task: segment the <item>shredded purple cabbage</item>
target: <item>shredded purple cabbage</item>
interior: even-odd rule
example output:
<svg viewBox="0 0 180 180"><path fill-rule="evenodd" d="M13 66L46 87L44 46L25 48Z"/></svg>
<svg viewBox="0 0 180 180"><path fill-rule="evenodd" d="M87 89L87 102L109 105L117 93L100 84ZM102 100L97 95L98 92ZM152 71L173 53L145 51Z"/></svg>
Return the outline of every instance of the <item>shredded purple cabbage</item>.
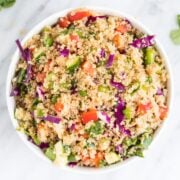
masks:
<svg viewBox="0 0 180 180"><path fill-rule="evenodd" d="M121 83L120 82L116 82L115 83L114 78L113 76L110 82L110 84L120 91L121 92L123 92L125 90L125 86Z"/></svg>
<svg viewBox="0 0 180 180"><path fill-rule="evenodd" d="M162 88L158 88L156 94L159 95L164 95L163 90Z"/></svg>
<svg viewBox="0 0 180 180"><path fill-rule="evenodd" d="M32 65L28 63L27 68L26 74L27 72L26 77L25 83L26 82L27 83L31 80L32 76Z"/></svg>
<svg viewBox="0 0 180 180"><path fill-rule="evenodd" d="M102 58L106 57L105 56L105 50L102 48L100 52L101 59Z"/></svg>
<svg viewBox="0 0 180 180"><path fill-rule="evenodd" d="M42 149L43 151L43 149L47 149L49 147L49 143L45 143L41 142L39 146L41 150Z"/></svg>
<svg viewBox="0 0 180 180"><path fill-rule="evenodd" d="M12 89L10 95L11 96L19 96L20 94L20 89L19 91L18 87L16 87Z"/></svg>
<svg viewBox="0 0 180 180"><path fill-rule="evenodd" d="M102 119L105 119L106 123L110 123L110 118L106 112L100 112L101 114L104 118Z"/></svg>
<svg viewBox="0 0 180 180"><path fill-rule="evenodd" d="M77 165L77 162L70 162L69 161L68 166L73 167Z"/></svg>
<svg viewBox="0 0 180 180"><path fill-rule="evenodd" d="M133 47L141 49L147 47L151 46L155 43L154 36L155 35L150 35L152 36L148 36L138 39L134 40L130 45L134 46Z"/></svg>
<svg viewBox="0 0 180 180"><path fill-rule="evenodd" d="M119 145L115 146L115 151L120 154L123 153L124 150L123 149L122 145Z"/></svg>
<svg viewBox="0 0 180 180"><path fill-rule="evenodd" d="M69 51L70 53L69 49L65 48L61 50L60 53L61 56L68 57L69 55Z"/></svg>
<svg viewBox="0 0 180 180"><path fill-rule="evenodd" d="M43 121L44 120L54 123L58 124L61 120L59 117L54 117L56 116L47 115L49 116L43 117Z"/></svg>
<svg viewBox="0 0 180 180"><path fill-rule="evenodd" d="M26 60L26 61L30 60L30 50L28 48L24 49L23 48L19 40L17 38L16 43L17 45L21 54L22 59Z"/></svg>
<svg viewBox="0 0 180 180"><path fill-rule="evenodd" d="M131 136L131 134L130 130L125 128L124 125L119 125L119 128L122 133L128 136Z"/></svg>
<svg viewBox="0 0 180 180"><path fill-rule="evenodd" d="M112 66L114 59L114 54L110 54L108 59L107 62L106 66L108 69L111 65Z"/></svg>
<svg viewBox="0 0 180 180"><path fill-rule="evenodd" d="M45 99L44 92L42 88L42 86L37 86L36 91L37 89L37 94L40 99L43 100Z"/></svg>
<svg viewBox="0 0 180 180"><path fill-rule="evenodd" d="M77 126L73 123L70 128L71 131L75 130L75 126Z"/></svg>
<svg viewBox="0 0 180 180"><path fill-rule="evenodd" d="M96 21L98 18L108 18L108 16L106 15L102 16L89 16L85 24L85 26L87 26L91 23Z"/></svg>

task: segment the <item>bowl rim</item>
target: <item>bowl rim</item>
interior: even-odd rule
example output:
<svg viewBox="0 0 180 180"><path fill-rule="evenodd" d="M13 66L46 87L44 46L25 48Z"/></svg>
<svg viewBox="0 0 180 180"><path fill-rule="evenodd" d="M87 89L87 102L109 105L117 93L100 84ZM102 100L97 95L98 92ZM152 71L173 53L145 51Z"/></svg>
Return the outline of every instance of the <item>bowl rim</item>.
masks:
<svg viewBox="0 0 180 180"><path fill-rule="evenodd" d="M126 18L133 24L133 26L145 33L150 34L154 34L149 30L138 20L132 16L123 12L119 10L116 10L109 8L94 6L82 6L84 7L79 7L64 9L66 10L59 11L47 17L32 28L25 36L22 41L22 45L23 44L34 35L38 33L42 30L44 26L49 25L53 25L56 21L57 23L58 18L63 16L70 12L70 11L78 9L87 9L111 15L113 15ZM173 84L172 69L167 55L165 51L160 43L157 38L155 38L156 46L165 63L166 69L168 73L169 77L168 82L168 100L167 104L168 104L169 111L168 115L166 119L156 131L154 135L153 140L150 146L151 148L157 138L162 132L163 127L167 124L166 122L170 115L172 107L173 97ZM6 85L6 100L7 106L11 121L15 129L19 126L18 125L17 121L14 116L14 97L10 97L11 85L11 81L14 75L15 70L19 59L20 54L17 48L11 59L12 60L9 67L7 76ZM94 168L76 167L72 168L67 166L59 168L66 171L68 171L82 173L104 173L118 169L123 167L133 161L139 159L138 157L131 157L124 161L111 165L108 166L104 168ZM20 132L16 130L17 133L21 139L26 145L32 151L38 156L45 161L49 163L53 164L43 153L40 149L27 140L27 136ZM147 150L144 151L145 155L147 151ZM148 151L150 151L149 147Z"/></svg>

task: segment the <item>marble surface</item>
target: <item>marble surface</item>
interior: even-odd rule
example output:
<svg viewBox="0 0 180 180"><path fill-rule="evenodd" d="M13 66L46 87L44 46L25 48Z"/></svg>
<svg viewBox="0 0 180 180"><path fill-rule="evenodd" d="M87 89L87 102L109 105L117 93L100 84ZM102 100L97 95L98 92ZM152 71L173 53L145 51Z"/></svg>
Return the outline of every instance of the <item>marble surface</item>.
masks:
<svg viewBox="0 0 180 180"><path fill-rule="evenodd" d="M179 169L180 165L180 121L179 117L180 97L180 46L176 46L172 44L169 38L169 32L172 28L176 28L175 15L180 12L180 0L97 0L17 0L15 6L6 10L0 11L0 96L0 179L5 180L32 180L41 179L45 180L49 179L53 180L58 179L76 179L80 180L85 178L89 180L93 178L94 180L99 179L107 180L108 179L124 179L128 180L132 179L145 180L161 180L159 179L167 180L171 179L176 180L180 180L180 173ZM5 96L5 86L8 67L11 61L11 57L16 47L14 42L16 38L23 38L28 31L35 25L48 16L55 12L71 7L86 6L84 5L98 6L102 6L116 9L128 13L132 15L145 24L148 28L154 32L163 45L169 56L172 67L175 85L175 99L171 115L161 135L157 140L156 145L151 148L145 158L134 162L116 171L107 174L93 175L86 175L64 172L47 164L41 160L32 152L27 148L17 135L11 123L7 110Z"/></svg>

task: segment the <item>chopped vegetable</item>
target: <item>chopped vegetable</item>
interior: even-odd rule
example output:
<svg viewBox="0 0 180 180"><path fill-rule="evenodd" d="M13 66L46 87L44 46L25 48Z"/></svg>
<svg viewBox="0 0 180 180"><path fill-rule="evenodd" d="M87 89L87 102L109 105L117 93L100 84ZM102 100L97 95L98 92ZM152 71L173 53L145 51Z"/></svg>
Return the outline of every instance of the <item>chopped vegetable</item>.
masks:
<svg viewBox="0 0 180 180"><path fill-rule="evenodd" d="M56 153L55 155L54 150L52 147L50 147L46 149L45 154L50 160L54 161L56 157Z"/></svg>
<svg viewBox="0 0 180 180"><path fill-rule="evenodd" d="M116 152L110 152L105 154L105 158L108 164L112 164L120 160L120 155L115 153Z"/></svg>
<svg viewBox="0 0 180 180"><path fill-rule="evenodd" d="M74 162L77 162L75 155L71 153L68 157L68 162L72 162L70 163Z"/></svg>
<svg viewBox="0 0 180 180"><path fill-rule="evenodd" d="M155 41L154 40L154 35L150 35L152 36L147 36L139 39L135 39L130 45L134 46L133 47L141 49L144 48L154 45Z"/></svg>
<svg viewBox="0 0 180 180"><path fill-rule="evenodd" d="M93 162L95 166L95 167L99 167L100 163L103 158L103 154L100 152L98 152L95 156L94 160L93 158Z"/></svg>
<svg viewBox="0 0 180 180"><path fill-rule="evenodd" d="M177 22L179 26L180 29L180 14L178 14L177 17Z"/></svg>
<svg viewBox="0 0 180 180"><path fill-rule="evenodd" d="M45 99L44 92L42 88L42 86L37 86L36 90L37 90L38 97L42 100L44 100Z"/></svg>
<svg viewBox="0 0 180 180"><path fill-rule="evenodd" d="M128 30L127 24L118 24L120 25L116 28L116 32L117 31L121 33L126 33Z"/></svg>
<svg viewBox="0 0 180 180"><path fill-rule="evenodd" d="M131 108L127 107L123 110L123 113L126 119L131 119L132 115L132 113Z"/></svg>
<svg viewBox="0 0 180 180"><path fill-rule="evenodd" d="M103 19L107 19L109 17L105 15L106 16L89 16L88 19L85 24L87 26L91 23L96 21L98 18Z"/></svg>
<svg viewBox="0 0 180 180"><path fill-rule="evenodd" d="M122 92L125 91L125 87L122 83L118 82L116 82L115 83L114 78L113 76L110 82L110 84L114 87L120 91L118 92Z"/></svg>
<svg viewBox="0 0 180 180"><path fill-rule="evenodd" d="M153 48L152 47L148 47L147 49L146 47L145 56L145 62L144 60L145 65L148 65L153 63L155 59L155 52Z"/></svg>
<svg viewBox="0 0 180 180"><path fill-rule="evenodd" d="M90 62L86 61L85 61L82 66L83 71L88 74L90 75L94 75L94 73L95 71L93 66Z"/></svg>
<svg viewBox="0 0 180 180"><path fill-rule="evenodd" d="M45 56L45 53L43 52L39 53L35 58L36 62L38 62L39 64L41 57Z"/></svg>
<svg viewBox="0 0 180 180"><path fill-rule="evenodd" d="M161 121L162 120L167 117L168 109L168 107L164 107L160 106L159 108L160 116Z"/></svg>
<svg viewBox="0 0 180 180"><path fill-rule="evenodd" d="M46 74L42 72L43 73L39 72L36 76L37 82L43 82L46 76Z"/></svg>
<svg viewBox="0 0 180 180"><path fill-rule="evenodd" d="M105 50L102 48L100 52L101 59L102 58L104 58L106 54L105 55Z"/></svg>
<svg viewBox="0 0 180 180"><path fill-rule="evenodd" d="M61 50L60 53L61 56L68 57L69 55L69 49L65 48Z"/></svg>
<svg viewBox="0 0 180 180"><path fill-rule="evenodd" d="M153 139L153 137L149 135L145 136L142 143L143 147L143 148L147 149L151 143Z"/></svg>
<svg viewBox="0 0 180 180"><path fill-rule="evenodd" d="M101 85L99 86L98 87L98 91L100 92L104 92L105 93L109 92L110 89L109 86Z"/></svg>
<svg viewBox="0 0 180 180"><path fill-rule="evenodd" d="M56 102L54 106L54 108L57 112L61 112L63 110L64 106L61 102Z"/></svg>
<svg viewBox="0 0 180 180"><path fill-rule="evenodd" d="M51 98L51 103L54 104L56 103L59 96L60 95L53 95Z"/></svg>
<svg viewBox="0 0 180 180"><path fill-rule="evenodd" d="M124 150L123 149L122 145L118 145L115 147L115 151L120 154L123 153Z"/></svg>
<svg viewBox="0 0 180 180"><path fill-rule="evenodd" d="M156 94L159 95L164 95L163 90L164 89L158 88Z"/></svg>
<svg viewBox="0 0 180 180"><path fill-rule="evenodd" d="M70 22L67 17L63 17L59 19L59 26L63 28L67 28L70 24Z"/></svg>
<svg viewBox="0 0 180 180"><path fill-rule="evenodd" d="M78 57L76 57L73 59L69 59L66 61L66 65L67 69L70 73L74 73L75 70L79 67L81 62L80 57L76 56Z"/></svg>
<svg viewBox="0 0 180 180"><path fill-rule="evenodd" d="M108 59L107 62L106 67L108 68L112 66L114 59L114 54L110 54Z"/></svg>
<svg viewBox="0 0 180 180"><path fill-rule="evenodd" d="M43 117L43 121L44 120L54 123L58 124L61 120L59 117L54 117L56 116L47 115L49 116Z"/></svg>
<svg viewBox="0 0 180 180"><path fill-rule="evenodd" d="M137 112L141 115L143 115L147 113L147 111L151 109L152 107L152 106L151 102L146 103L148 104L139 104L138 107Z"/></svg>
<svg viewBox="0 0 180 180"><path fill-rule="evenodd" d="M14 87L11 91L10 96L19 96L20 94L19 88L18 87Z"/></svg>
<svg viewBox="0 0 180 180"><path fill-rule="evenodd" d="M79 36L78 35L70 34L70 38L72 42L73 41L78 42L79 40Z"/></svg>
<svg viewBox="0 0 180 180"><path fill-rule="evenodd" d="M79 95L83 97L87 96L87 91L85 90L80 90L79 93Z"/></svg>
<svg viewBox="0 0 180 180"><path fill-rule="evenodd" d="M76 12L72 12L68 14L68 20L71 22L77 21L90 16L90 12L88 11L78 11Z"/></svg>
<svg viewBox="0 0 180 180"><path fill-rule="evenodd" d="M44 40L44 45L47 47L51 47L53 44L53 38L49 35L45 37Z"/></svg>
<svg viewBox="0 0 180 180"><path fill-rule="evenodd" d="M25 78L26 70L22 68L21 68L18 73L17 79L17 83L22 83L23 79Z"/></svg>
<svg viewBox="0 0 180 180"><path fill-rule="evenodd" d="M81 118L82 118L82 122L85 124L89 122L90 121L97 121L98 120L97 111L95 109L91 109L93 110L90 110L86 112L82 113Z"/></svg>
<svg viewBox="0 0 180 180"><path fill-rule="evenodd" d="M107 123L110 123L110 118L106 112L99 112L98 115L99 118Z"/></svg>
<svg viewBox="0 0 180 180"><path fill-rule="evenodd" d="M134 95L140 88L140 83L141 82L137 81L131 84L131 95Z"/></svg>
<svg viewBox="0 0 180 180"><path fill-rule="evenodd" d="M86 131L91 135L98 135L103 133L104 132L104 128L99 121L97 121Z"/></svg>

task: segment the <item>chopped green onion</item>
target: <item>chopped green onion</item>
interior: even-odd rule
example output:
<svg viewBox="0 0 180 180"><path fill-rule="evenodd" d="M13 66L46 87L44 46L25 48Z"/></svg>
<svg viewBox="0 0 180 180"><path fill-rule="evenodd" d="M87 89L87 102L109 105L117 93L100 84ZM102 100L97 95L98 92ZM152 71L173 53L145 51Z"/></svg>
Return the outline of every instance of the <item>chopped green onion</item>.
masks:
<svg viewBox="0 0 180 180"><path fill-rule="evenodd" d="M110 89L109 86L100 85L99 87L98 85L98 91L100 92L104 92L105 93L109 92Z"/></svg>
<svg viewBox="0 0 180 180"><path fill-rule="evenodd" d="M35 57L36 62L40 63L39 62L41 57L46 55L44 54L46 53L42 52Z"/></svg>
<svg viewBox="0 0 180 180"><path fill-rule="evenodd" d="M87 96L87 91L85 90L80 90L79 93L79 95L83 97Z"/></svg>
<svg viewBox="0 0 180 180"><path fill-rule="evenodd" d="M74 154L71 153L68 157L68 162L77 162L77 161Z"/></svg>
<svg viewBox="0 0 180 180"><path fill-rule="evenodd" d="M45 37L44 41L44 45L47 47L51 47L53 44L53 38L50 36L46 36L48 37Z"/></svg>
<svg viewBox="0 0 180 180"><path fill-rule="evenodd" d="M26 72L26 70L21 68L19 71L17 78L17 83L21 83L23 80L25 76Z"/></svg>

